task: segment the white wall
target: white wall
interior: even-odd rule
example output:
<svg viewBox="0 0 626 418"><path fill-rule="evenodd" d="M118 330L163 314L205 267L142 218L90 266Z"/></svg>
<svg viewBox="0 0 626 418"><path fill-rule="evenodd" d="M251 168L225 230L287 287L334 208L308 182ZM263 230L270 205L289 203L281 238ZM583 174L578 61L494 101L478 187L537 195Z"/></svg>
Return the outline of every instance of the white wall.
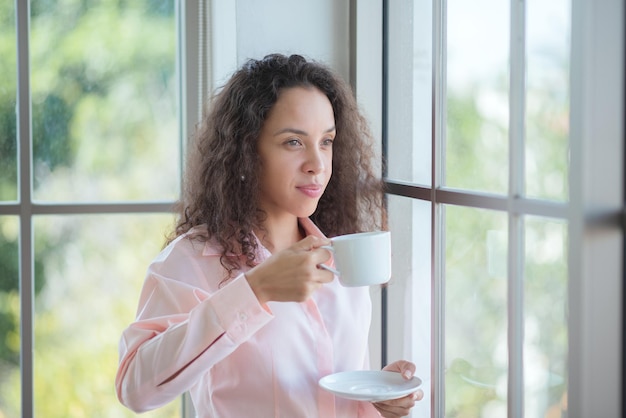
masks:
<svg viewBox="0 0 626 418"><path fill-rule="evenodd" d="M347 82L349 78L349 1L322 0L215 0L211 2L209 25L211 43L209 56L212 57L209 66L211 70L212 88L219 87L228 77L235 70L249 58L261 58L270 53L297 54L326 63L340 73Z"/></svg>

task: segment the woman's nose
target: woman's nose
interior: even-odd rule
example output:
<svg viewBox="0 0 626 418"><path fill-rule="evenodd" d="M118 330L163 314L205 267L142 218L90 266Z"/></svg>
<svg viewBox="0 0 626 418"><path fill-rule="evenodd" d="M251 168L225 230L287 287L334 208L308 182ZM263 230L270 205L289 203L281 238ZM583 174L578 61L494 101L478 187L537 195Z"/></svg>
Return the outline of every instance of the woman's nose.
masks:
<svg viewBox="0 0 626 418"><path fill-rule="evenodd" d="M325 168L325 162L323 154L320 150L315 149L308 151L306 160L303 166L303 171L312 174L317 174L323 172Z"/></svg>

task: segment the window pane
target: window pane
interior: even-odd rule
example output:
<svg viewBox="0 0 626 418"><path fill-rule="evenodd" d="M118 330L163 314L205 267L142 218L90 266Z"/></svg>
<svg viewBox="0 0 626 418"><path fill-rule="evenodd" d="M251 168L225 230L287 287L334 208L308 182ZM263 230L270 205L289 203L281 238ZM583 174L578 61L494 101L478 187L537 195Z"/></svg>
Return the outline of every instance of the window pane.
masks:
<svg viewBox="0 0 626 418"><path fill-rule="evenodd" d="M19 286L19 218L14 216L0 216L0 417L20 417L21 403L20 354L20 309Z"/></svg>
<svg viewBox="0 0 626 418"><path fill-rule="evenodd" d="M552 416L567 416L567 359L568 355L567 308L567 223L560 221L528 217L525 224L526 255L524 297L525 321L524 360L525 398L525 417Z"/></svg>
<svg viewBox="0 0 626 418"><path fill-rule="evenodd" d="M446 417L507 417L507 369L508 365L507 330L507 214L469 208L449 206L445 208L445 365L446 369L445 388Z"/></svg>
<svg viewBox="0 0 626 418"><path fill-rule="evenodd" d="M449 0L447 4L447 108L445 153L445 186L470 189L503 194L507 192L508 182L509 60L509 3L498 0L481 0L477 1Z"/></svg>
<svg viewBox="0 0 626 418"><path fill-rule="evenodd" d="M423 382L422 388L426 399L430 399L431 365L431 213L431 202L390 195L388 199L389 218L392 241L392 277L387 286L388 300L388 316L389 320L387 338L388 357L390 361L401 358L410 360L416 364L416 374ZM413 416L425 417L430 416L430 402L422 401L414 406Z"/></svg>
<svg viewBox="0 0 626 418"><path fill-rule="evenodd" d="M84 201L173 200L179 194L179 149L175 67L176 49L176 32L174 1L71 1L57 2L38 0L32 1L31 39L31 55L34 197L41 201Z"/></svg>
<svg viewBox="0 0 626 418"><path fill-rule="evenodd" d="M525 167L527 176L526 183L526 193L530 196L564 201L568 199L569 103L570 9L569 0L538 1L532 0L528 3L527 22L527 46L526 153Z"/></svg>
<svg viewBox="0 0 626 418"><path fill-rule="evenodd" d="M431 185L432 99L432 6L430 1L419 0L412 2L389 2L390 20L394 23L389 26L388 96L388 178L395 179L427 185Z"/></svg>
<svg viewBox="0 0 626 418"><path fill-rule="evenodd" d="M172 223L172 215L139 215L39 216L34 219L37 292L35 311L34 385L35 415L43 417L109 417L136 416L118 402L113 385L118 362L118 344L121 333L134 318L140 289L148 263L158 253L164 242L165 227ZM179 417L180 403L176 402L148 415L152 417Z"/></svg>
<svg viewBox="0 0 626 418"><path fill-rule="evenodd" d="M0 75L0 122L0 201L17 201L17 149L16 126L16 87L17 83L16 48L15 1L2 1L0 5Z"/></svg>

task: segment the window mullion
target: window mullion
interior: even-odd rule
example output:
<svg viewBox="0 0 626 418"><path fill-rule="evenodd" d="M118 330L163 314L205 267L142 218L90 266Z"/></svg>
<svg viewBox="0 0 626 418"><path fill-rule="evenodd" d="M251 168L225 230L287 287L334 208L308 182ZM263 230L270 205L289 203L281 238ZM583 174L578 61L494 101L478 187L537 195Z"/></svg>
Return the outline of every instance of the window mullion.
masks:
<svg viewBox="0 0 626 418"><path fill-rule="evenodd" d="M25 1L16 1L17 75L17 125L19 170L18 174L20 209L20 231L19 246L20 272L19 276L20 302L20 359L21 381L21 417L34 417L34 374L33 370L34 328L33 307L34 291L32 207L31 131L30 77L29 52L29 19L30 15L29 2Z"/></svg>
<svg viewBox="0 0 626 418"><path fill-rule="evenodd" d="M445 53L446 37L446 16L447 4L446 0L433 0L432 76L433 84L432 144L431 201L431 234L432 267L431 278L432 300L431 304L432 314L431 342L432 348L431 393L431 417L445 417L445 244L444 237L445 213L444 208L438 200L437 192L444 185L446 107L445 103L446 91L446 57Z"/></svg>
<svg viewBox="0 0 626 418"><path fill-rule="evenodd" d="M508 418L522 418L524 414L524 379L523 372L524 318L524 217L515 211L517 200L524 196L525 164L524 150L525 130L525 14L526 2L511 0L510 7L510 81L509 104L509 149L508 238L508 347L509 370L508 377Z"/></svg>
<svg viewBox="0 0 626 418"><path fill-rule="evenodd" d="M524 220L523 216L509 213L508 240L508 289L507 293L508 303L508 355L509 359L508 388L508 418L521 418L525 415L523 411L524 401L523 351L524 335L524 314L523 310L524 294L523 276L524 272Z"/></svg>

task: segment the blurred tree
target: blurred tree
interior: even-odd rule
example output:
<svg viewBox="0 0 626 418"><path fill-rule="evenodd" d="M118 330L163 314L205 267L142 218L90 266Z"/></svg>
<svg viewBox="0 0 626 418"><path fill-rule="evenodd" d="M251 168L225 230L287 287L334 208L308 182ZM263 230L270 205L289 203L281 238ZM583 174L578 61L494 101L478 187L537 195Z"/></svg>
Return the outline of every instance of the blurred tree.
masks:
<svg viewBox="0 0 626 418"><path fill-rule="evenodd" d="M96 168L106 176L114 175L126 180L126 196L132 197L144 186L128 180L132 169L149 180L158 166L166 174L177 169L177 159L155 139L160 135L177 150L178 138L166 124L176 123L175 91L176 33L174 0L31 0L30 65L33 189L44 188L42 195L48 198L72 189L73 171L84 177L84 172ZM122 305L124 309L104 310L90 323L87 313L94 303L83 299L88 294L77 290L64 292L65 304L51 306L51 286L58 286L57 276L75 255L77 242L84 242L91 233L79 229L71 216L53 221L52 232L37 226L34 259L36 312L35 341L35 403L38 415L49 417L135 416L114 400L113 381L117 356L115 349L120 330L119 325L132 319L135 301L132 294L120 305L118 291L106 294L105 307ZM19 263L18 236L6 232L17 217L0 217L0 418L20 415L19 338ZM0 156L0 201L18 200L16 108L16 42L14 1L0 2ZM129 247L140 247L155 223L147 223L137 230ZM67 286L93 274L88 265L63 278ZM91 257L103 249L93 245L79 249L82 257ZM178 408L174 405L148 416L177 416ZM59 306L70 309L69 317L79 321L75 329ZM166 155L173 163L164 165L163 159L152 158L156 152ZM170 117L166 120L155 106L160 106ZM56 184L45 183L50 174L54 175ZM156 188L164 186L153 178ZM135 276L139 284L142 277L140 273ZM40 219L36 225L48 225Z"/></svg>
<svg viewBox="0 0 626 418"><path fill-rule="evenodd" d="M17 168L16 119L16 46L14 2L0 2L0 74L3 74L0 78L0 201L17 200Z"/></svg>

